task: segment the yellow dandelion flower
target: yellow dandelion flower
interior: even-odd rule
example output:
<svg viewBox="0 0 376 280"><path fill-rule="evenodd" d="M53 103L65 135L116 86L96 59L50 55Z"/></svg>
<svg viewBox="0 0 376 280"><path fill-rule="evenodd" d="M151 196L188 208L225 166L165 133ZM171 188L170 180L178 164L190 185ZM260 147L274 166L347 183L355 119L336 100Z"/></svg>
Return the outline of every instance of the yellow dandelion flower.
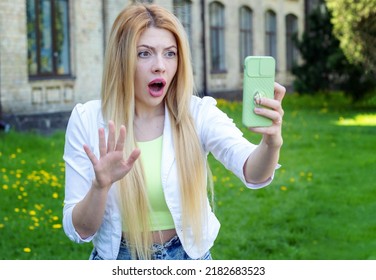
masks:
<svg viewBox="0 0 376 280"><path fill-rule="evenodd" d="M2 223L0 223L0 229L4 228L4 224Z"/></svg>
<svg viewBox="0 0 376 280"><path fill-rule="evenodd" d="M295 182L295 178L293 177L292 177L288 180L292 183L294 183Z"/></svg>
<svg viewBox="0 0 376 280"><path fill-rule="evenodd" d="M282 186L279 188L283 191L287 191L287 187L286 186Z"/></svg>
<svg viewBox="0 0 376 280"><path fill-rule="evenodd" d="M55 221L59 220L59 217L58 216L54 216L51 218Z"/></svg>
<svg viewBox="0 0 376 280"><path fill-rule="evenodd" d="M54 229L58 229L62 228L62 225L60 224L53 224L52 227Z"/></svg>
<svg viewBox="0 0 376 280"><path fill-rule="evenodd" d="M30 210L29 213L29 215L34 216L36 215L36 211L34 210Z"/></svg>
<svg viewBox="0 0 376 280"><path fill-rule="evenodd" d="M55 199L59 198L58 197L58 192L57 194L56 192L52 194L52 197Z"/></svg>
<svg viewBox="0 0 376 280"><path fill-rule="evenodd" d="M15 159L16 158L16 154L11 154L10 157L11 159Z"/></svg>
<svg viewBox="0 0 376 280"><path fill-rule="evenodd" d="M14 210L17 214L20 210L19 208L15 208Z"/></svg>
<svg viewBox="0 0 376 280"><path fill-rule="evenodd" d="M322 108L320 111L320 113L327 113L328 112L328 108Z"/></svg>
<svg viewBox="0 0 376 280"><path fill-rule="evenodd" d="M2 187L4 190L8 190L9 186L8 188L8 185L4 184L6 185L3 185Z"/></svg>
<svg viewBox="0 0 376 280"><path fill-rule="evenodd" d="M31 251L32 250L28 247L26 247L22 250L26 253L30 253Z"/></svg>
<svg viewBox="0 0 376 280"><path fill-rule="evenodd" d="M22 151L22 149L21 148L17 148L16 151L17 153L21 153Z"/></svg>
<svg viewBox="0 0 376 280"><path fill-rule="evenodd" d="M303 170L301 173L300 171L300 176L303 177L305 176L305 172Z"/></svg>
<svg viewBox="0 0 376 280"><path fill-rule="evenodd" d="M18 195L17 198L20 200L23 198L22 195Z"/></svg>
<svg viewBox="0 0 376 280"><path fill-rule="evenodd" d="M34 226L29 226L29 230L32 231L35 229Z"/></svg>

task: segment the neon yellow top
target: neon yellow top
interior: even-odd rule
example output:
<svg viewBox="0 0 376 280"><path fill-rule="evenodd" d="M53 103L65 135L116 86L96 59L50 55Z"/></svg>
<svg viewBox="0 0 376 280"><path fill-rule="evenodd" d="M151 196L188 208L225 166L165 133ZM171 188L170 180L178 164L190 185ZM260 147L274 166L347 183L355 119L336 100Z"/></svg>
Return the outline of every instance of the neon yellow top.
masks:
<svg viewBox="0 0 376 280"><path fill-rule="evenodd" d="M144 169L148 196L151 208L150 212L151 228L152 231L172 229L175 228L174 222L171 214L166 202L162 186L161 173L162 149L163 135L153 140L137 143L141 151L141 158Z"/></svg>

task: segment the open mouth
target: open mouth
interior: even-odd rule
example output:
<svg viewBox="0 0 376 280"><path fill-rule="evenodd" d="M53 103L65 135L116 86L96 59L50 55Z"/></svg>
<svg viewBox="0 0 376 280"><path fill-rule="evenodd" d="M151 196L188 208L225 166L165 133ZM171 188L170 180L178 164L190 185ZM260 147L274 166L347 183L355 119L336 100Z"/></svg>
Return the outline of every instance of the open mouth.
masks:
<svg viewBox="0 0 376 280"><path fill-rule="evenodd" d="M158 96L162 94L163 92L163 88L165 87L166 83L166 81L162 79L156 79L152 81L148 84L148 85L150 92L150 94L154 96Z"/></svg>

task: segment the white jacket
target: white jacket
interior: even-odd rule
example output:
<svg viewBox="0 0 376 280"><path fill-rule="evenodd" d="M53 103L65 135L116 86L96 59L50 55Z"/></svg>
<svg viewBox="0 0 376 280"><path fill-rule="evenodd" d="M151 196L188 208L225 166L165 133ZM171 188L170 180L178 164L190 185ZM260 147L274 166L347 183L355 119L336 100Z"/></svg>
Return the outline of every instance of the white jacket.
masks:
<svg viewBox="0 0 376 280"><path fill-rule="evenodd" d="M67 126L64 158L66 165L66 176L65 197L63 215L63 225L66 235L73 241L79 243L92 241L100 256L105 259L116 259L118 254L122 232L122 221L118 203L116 196L117 192L113 185L110 189L102 224L97 232L92 236L84 240L79 235L74 228L72 220L72 210L77 203L82 200L90 188L95 175L91 163L83 149L83 144L87 144L98 158L99 150L98 128L103 127L107 130L107 126L102 117L100 99L82 104L77 104L73 110ZM191 102L191 112L194 119L197 131L203 150L207 156L209 152L227 168L243 181L246 186L254 189L264 187L272 181L272 177L262 184L248 184L245 180L243 172L243 165L250 154L257 146L249 142L242 137L242 133L228 116L216 107L216 100L210 97L201 98L193 96ZM166 202L171 212L175 225L177 233L182 242L183 248L191 258L199 258L211 248L218 234L220 224L209 205L206 219L208 223L202 227L203 246L198 247L193 241L193 236L191 230L182 239L182 210L180 199L175 156L170 123L167 108L163 136L161 176Z"/></svg>

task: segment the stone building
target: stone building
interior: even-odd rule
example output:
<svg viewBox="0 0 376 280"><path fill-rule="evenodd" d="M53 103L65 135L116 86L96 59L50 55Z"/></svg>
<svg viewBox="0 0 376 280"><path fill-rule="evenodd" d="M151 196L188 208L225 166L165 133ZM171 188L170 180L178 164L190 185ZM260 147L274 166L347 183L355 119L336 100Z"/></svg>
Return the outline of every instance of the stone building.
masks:
<svg viewBox="0 0 376 280"><path fill-rule="evenodd" d="M120 10L129 3L129 0L0 0L0 118L19 128L24 127L29 128L45 126L45 128L64 126L66 117L76 103L99 98L100 92L103 59L106 43L112 23ZM297 32L301 34L304 28L304 6L304 0L156 0L155 3L165 6L177 15L185 27L190 39L196 87L202 95L231 98L239 97L242 89L242 63L246 55L270 55L275 57L277 67L276 80L285 85L291 84L292 78L290 70L292 63L298 59L298 54L292 43L292 35Z"/></svg>

